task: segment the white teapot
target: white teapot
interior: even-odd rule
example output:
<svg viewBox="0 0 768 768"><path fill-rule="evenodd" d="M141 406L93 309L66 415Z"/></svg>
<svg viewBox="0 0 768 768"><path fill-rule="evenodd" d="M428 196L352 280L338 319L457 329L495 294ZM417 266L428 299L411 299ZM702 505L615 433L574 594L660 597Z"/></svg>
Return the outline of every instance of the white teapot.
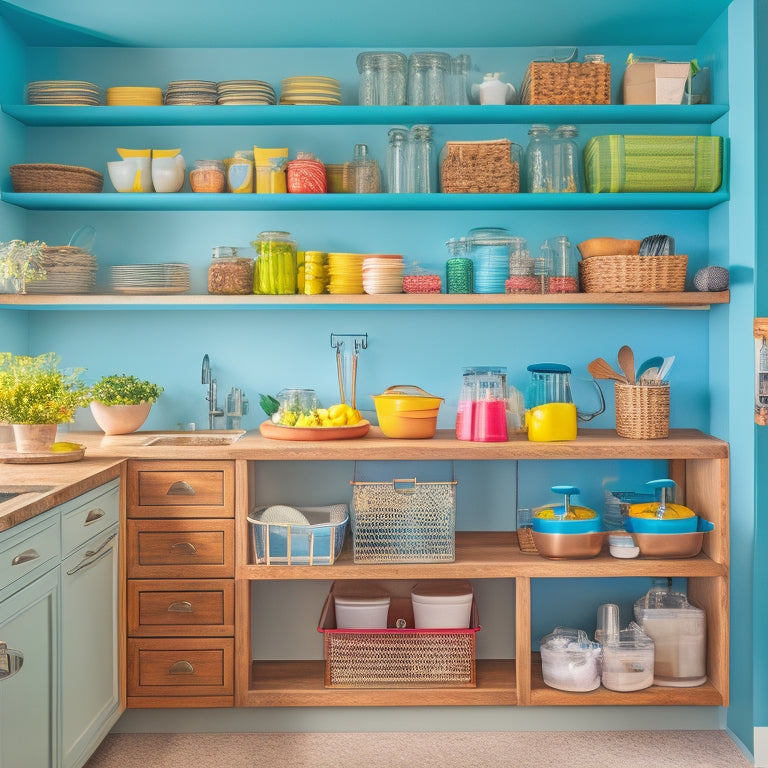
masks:
<svg viewBox="0 0 768 768"><path fill-rule="evenodd" d="M516 97L516 90L512 84L503 82L499 79L503 73L486 73L483 82L472 86L473 96L479 99L480 105L501 105L513 103Z"/></svg>

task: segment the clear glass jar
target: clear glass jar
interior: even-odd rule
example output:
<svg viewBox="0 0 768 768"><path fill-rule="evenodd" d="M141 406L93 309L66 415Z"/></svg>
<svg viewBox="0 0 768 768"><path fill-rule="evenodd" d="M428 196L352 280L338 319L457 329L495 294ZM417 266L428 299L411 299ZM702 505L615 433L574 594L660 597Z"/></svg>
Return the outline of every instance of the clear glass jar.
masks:
<svg viewBox="0 0 768 768"><path fill-rule="evenodd" d="M433 160L433 151L432 130L430 125L413 125L409 132L409 149L408 154L411 179L409 191L417 193L428 193L437 191L436 182L437 171L436 164Z"/></svg>
<svg viewBox="0 0 768 768"><path fill-rule="evenodd" d="M224 164L221 160L195 160L194 166L189 175L190 186L193 192L204 193L217 193L224 192L226 185L226 180Z"/></svg>
<svg viewBox="0 0 768 768"><path fill-rule="evenodd" d="M473 228L468 234L466 239L468 256L472 259L474 266L474 293L506 293L506 282L509 277L509 257L510 245L518 238L513 238L505 228Z"/></svg>
<svg viewBox="0 0 768 768"><path fill-rule="evenodd" d="M408 59L407 101L409 105L442 105L446 103L445 96L445 82L451 68L451 58L449 54L433 52L412 53Z"/></svg>
<svg viewBox="0 0 768 768"><path fill-rule="evenodd" d="M350 165L351 192L360 193L376 193L380 191L380 173L378 163L372 156L366 144L355 144L353 159Z"/></svg>
<svg viewBox="0 0 768 768"><path fill-rule="evenodd" d="M581 192L584 188L582 168L581 153L576 141L578 134L576 127L572 125L561 125L555 131L553 141L553 157L554 161L553 172L554 187L553 192Z"/></svg>
<svg viewBox="0 0 768 768"><path fill-rule="evenodd" d="M385 191L391 193L405 193L410 191L410 179L408 151L408 143L409 133L407 128L393 127L388 131L388 146L386 160L386 174Z"/></svg>
<svg viewBox="0 0 768 768"><path fill-rule="evenodd" d="M406 101L406 86L407 58L404 54L396 52L365 52L358 55L357 60L357 65L359 73L359 104L364 106L387 105L404 105Z"/></svg>
<svg viewBox="0 0 768 768"><path fill-rule="evenodd" d="M469 86L468 77L471 66L471 59L469 55L465 54L461 54L451 59L450 74L448 81L448 85L446 99L446 103L454 105L469 105Z"/></svg>
<svg viewBox="0 0 768 768"><path fill-rule="evenodd" d="M553 192L553 150L551 134L549 127L541 124L531 125L528 134L530 138L525 153L526 191L534 193Z"/></svg>
<svg viewBox="0 0 768 768"><path fill-rule="evenodd" d="M547 293L574 293L579 291L578 270L575 251L567 236L558 236L543 242L541 249L541 258L547 262Z"/></svg>
<svg viewBox="0 0 768 768"><path fill-rule="evenodd" d="M284 231L265 231L260 233L252 244L257 254L256 267L254 271L254 281L253 292L257 294L276 295L295 294L297 290L297 248L289 233Z"/></svg>
<svg viewBox="0 0 768 768"><path fill-rule="evenodd" d="M244 295L251 294L253 289L254 258L239 255L237 247L214 247L208 271L208 293L218 295Z"/></svg>

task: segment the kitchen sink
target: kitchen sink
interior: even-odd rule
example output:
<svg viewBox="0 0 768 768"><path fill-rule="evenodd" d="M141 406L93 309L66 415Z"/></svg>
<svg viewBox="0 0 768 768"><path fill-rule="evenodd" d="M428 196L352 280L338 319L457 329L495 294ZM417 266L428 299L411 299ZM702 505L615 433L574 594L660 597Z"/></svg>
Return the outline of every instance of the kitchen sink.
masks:
<svg viewBox="0 0 768 768"><path fill-rule="evenodd" d="M38 493L44 493L52 490L52 486L0 486L0 504L11 500L23 494Z"/></svg>
<svg viewBox="0 0 768 768"><path fill-rule="evenodd" d="M245 434L245 430L234 430L236 431L186 432L160 434L152 437L143 443L144 446L220 446L233 444Z"/></svg>

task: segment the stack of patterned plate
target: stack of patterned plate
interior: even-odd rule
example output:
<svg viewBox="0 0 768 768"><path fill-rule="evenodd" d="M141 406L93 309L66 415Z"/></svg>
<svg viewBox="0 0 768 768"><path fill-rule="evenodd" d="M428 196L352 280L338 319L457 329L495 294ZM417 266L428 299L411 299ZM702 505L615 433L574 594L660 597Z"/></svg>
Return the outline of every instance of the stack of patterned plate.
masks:
<svg viewBox="0 0 768 768"><path fill-rule="evenodd" d="M255 104L275 105L276 101L275 91L269 83L258 80L229 80L218 82L218 103L223 105L240 104L250 105Z"/></svg>
<svg viewBox="0 0 768 768"><path fill-rule="evenodd" d="M364 294L362 268L365 255L361 254L341 253L328 253L328 273L329 277L328 292L332 294Z"/></svg>
<svg viewBox="0 0 768 768"><path fill-rule="evenodd" d="M280 104L304 105L341 105L341 87L339 81L333 78L317 76L302 76L283 79L280 98Z"/></svg>
<svg viewBox="0 0 768 768"><path fill-rule="evenodd" d="M27 103L43 105L97 105L101 103L101 91L98 86L89 82L69 80L45 80L29 82L27 88Z"/></svg>
<svg viewBox="0 0 768 768"><path fill-rule="evenodd" d="M92 292L95 285L97 262L93 255L74 246L47 246L43 248L42 263L46 272L45 279L26 283L27 292L33 294L79 294Z"/></svg>
<svg viewBox="0 0 768 768"><path fill-rule="evenodd" d="M365 257L362 268L363 274L363 287L366 294L387 294L403 292L403 255L376 255Z"/></svg>
<svg viewBox="0 0 768 768"><path fill-rule="evenodd" d="M113 266L110 270L111 281L111 288L116 292L126 294L161 294L180 293L190 290L190 269L187 263L161 263L159 264L142 264Z"/></svg>
<svg viewBox="0 0 768 768"><path fill-rule="evenodd" d="M218 91L216 82L200 80L180 80L169 82L165 93L164 104L169 105L213 105L217 104Z"/></svg>
<svg viewBox="0 0 768 768"><path fill-rule="evenodd" d="M121 86L108 88L106 92L106 104L110 106L155 106L162 105L163 101L162 92L161 88L153 87L139 87Z"/></svg>

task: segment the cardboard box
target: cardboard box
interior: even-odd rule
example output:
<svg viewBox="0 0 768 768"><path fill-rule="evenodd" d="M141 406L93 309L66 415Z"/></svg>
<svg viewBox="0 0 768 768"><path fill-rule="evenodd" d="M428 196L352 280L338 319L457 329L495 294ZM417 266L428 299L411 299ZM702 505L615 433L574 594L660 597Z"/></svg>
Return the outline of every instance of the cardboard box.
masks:
<svg viewBox="0 0 768 768"><path fill-rule="evenodd" d="M681 104L684 92L685 85L691 67L689 62L636 62L628 65L624 73L622 87L624 104Z"/></svg>

